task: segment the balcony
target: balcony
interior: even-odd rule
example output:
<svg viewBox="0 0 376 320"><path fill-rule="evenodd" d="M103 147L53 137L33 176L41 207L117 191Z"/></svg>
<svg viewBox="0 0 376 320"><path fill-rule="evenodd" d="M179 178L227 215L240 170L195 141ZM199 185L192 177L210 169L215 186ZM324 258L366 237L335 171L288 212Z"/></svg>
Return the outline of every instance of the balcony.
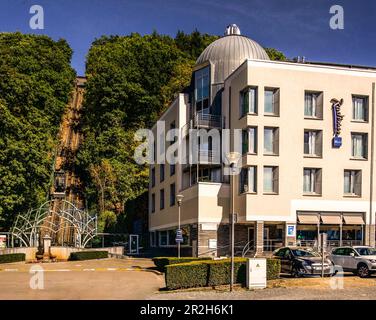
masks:
<svg viewBox="0 0 376 320"><path fill-rule="evenodd" d="M193 127L196 128L213 128L222 129L223 127L224 121L224 117L217 115L208 114L200 113L196 113L193 118Z"/></svg>

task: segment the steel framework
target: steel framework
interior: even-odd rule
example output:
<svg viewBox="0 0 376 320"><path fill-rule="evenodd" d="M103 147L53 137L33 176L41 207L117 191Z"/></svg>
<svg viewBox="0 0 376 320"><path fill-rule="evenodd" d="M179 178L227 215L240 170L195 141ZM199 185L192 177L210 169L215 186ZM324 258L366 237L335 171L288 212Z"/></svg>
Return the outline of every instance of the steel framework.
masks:
<svg viewBox="0 0 376 320"><path fill-rule="evenodd" d="M55 199L46 202L37 209L30 210L25 214L18 214L10 232L11 238L11 246L15 247L15 240L18 239L21 246L31 247L35 247L41 244L43 236L47 235L51 236L53 245L64 245L84 248L97 234L97 216L91 216L85 211L78 209L75 205L68 201L60 199Z"/></svg>

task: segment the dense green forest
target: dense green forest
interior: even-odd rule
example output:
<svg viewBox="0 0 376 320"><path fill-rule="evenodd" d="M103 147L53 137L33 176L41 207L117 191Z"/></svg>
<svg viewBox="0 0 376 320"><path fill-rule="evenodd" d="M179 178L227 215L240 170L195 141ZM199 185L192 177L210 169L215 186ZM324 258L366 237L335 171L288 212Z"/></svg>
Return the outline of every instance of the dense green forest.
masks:
<svg viewBox="0 0 376 320"><path fill-rule="evenodd" d="M70 65L72 51L65 40L54 41L46 36L26 35L19 33L0 33L0 40L0 186L0 229L8 229L17 213L24 212L41 204L47 198L52 168L56 138L61 118L74 83L75 73Z"/></svg>
<svg viewBox="0 0 376 320"><path fill-rule="evenodd" d="M87 58L86 73L88 80L83 111L84 119L83 124L84 142L78 154L77 165L79 175L84 183L86 196L90 209L100 213L100 226L102 230L115 231L123 228L123 221L132 220L132 215L137 214L136 210L147 210L145 203L146 198L142 194L147 190L148 176L147 168L137 165L133 159L135 145L133 141L134 133L138 128L149 128L173 99L175 94L181 91L190 83L192 68L200 53L213 41L219 37L194 31L190 35L179 31L175 38L155 33L143 36L136 33L126 36L101 37L93 43ZM274 49L266 49L273 60L285 60L284 55ZM126 203L133 203L124 210ZM125 215L131 218L125 220Z"/></svg>

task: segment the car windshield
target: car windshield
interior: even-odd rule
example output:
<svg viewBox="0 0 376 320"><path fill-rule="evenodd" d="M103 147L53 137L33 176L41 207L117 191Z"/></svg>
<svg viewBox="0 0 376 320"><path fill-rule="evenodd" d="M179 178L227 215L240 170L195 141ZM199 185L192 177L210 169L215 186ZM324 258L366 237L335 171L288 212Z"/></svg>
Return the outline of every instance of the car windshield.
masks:
<svg viewBox="0 0 376 320"><path fill-rule="evenodd" d="M369 248L365 247L363 248L356 248L356 250L359 254L359 255L363 256L372 255L376 255L376 249L374 248Z"/></svg>
<svg viewBox="0 0 376 320"><path fill-rule="evenodd" d="M319 257L320 255L319 253L312 250L306 249L293 249L292 252L294 256L299 257Z"/></svg>

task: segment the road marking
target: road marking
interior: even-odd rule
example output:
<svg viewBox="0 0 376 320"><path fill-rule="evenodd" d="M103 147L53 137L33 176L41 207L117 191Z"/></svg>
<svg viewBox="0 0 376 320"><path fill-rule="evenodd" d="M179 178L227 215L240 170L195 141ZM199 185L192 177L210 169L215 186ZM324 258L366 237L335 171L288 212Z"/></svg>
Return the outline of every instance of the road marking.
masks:
<svg viewBox="0 0 376 320"><path fill-rule="evenodd" d="M9 272L16 272L19 270L17 269L4 269L4 271Z"/></svg>
<svg viewBox="0 0 376 320"><path fill-rule="evenodd" d="M95 269L83 269L83 271L95 271Z"/></svg>
<svg viewBox="0 0 376 320"><path fill-rule="evenodd" d="M55 269L57 270L52 270L50 271L63 272L69 272L72 270L68 269Z"/></svg>
<svg viewBox="0 0 376 320"><path fill-rule="evenodd" d="M118 268L107 268L108 271L114 271L118 270Z"/></svg>

